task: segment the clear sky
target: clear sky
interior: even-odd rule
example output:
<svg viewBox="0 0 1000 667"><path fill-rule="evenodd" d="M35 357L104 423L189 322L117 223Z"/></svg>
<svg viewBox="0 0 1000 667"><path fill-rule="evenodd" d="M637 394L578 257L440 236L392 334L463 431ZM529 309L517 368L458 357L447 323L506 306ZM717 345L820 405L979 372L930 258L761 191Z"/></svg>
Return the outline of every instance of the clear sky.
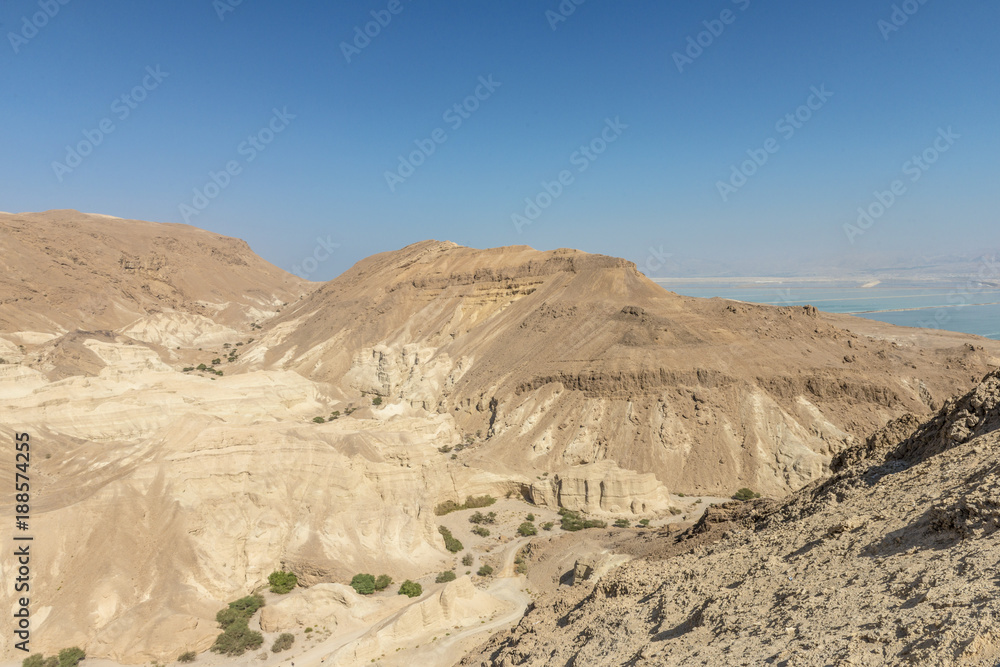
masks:
<svg viewBox="0 0 1000 667"><path fill-rule="evenodd" d="M844 0L837 2L730 0L691 2L596 0L407 0L268 2L261 0L103 0L14 0L0 3L0 89L4 94L0 173L0 210L15 212L66 208L155 221L182 222L246 239L266 259L314 279L330 279L364 256L433 237L476 247L525 244L542 249L569 247L630 258L654 276L676 261L753 262L763 272L797 262L864 257L889 247L913 255L1000 247L998 224L1000 133L1000 5L994 0ZM859 223L859 206L873 214Z"/></svg>

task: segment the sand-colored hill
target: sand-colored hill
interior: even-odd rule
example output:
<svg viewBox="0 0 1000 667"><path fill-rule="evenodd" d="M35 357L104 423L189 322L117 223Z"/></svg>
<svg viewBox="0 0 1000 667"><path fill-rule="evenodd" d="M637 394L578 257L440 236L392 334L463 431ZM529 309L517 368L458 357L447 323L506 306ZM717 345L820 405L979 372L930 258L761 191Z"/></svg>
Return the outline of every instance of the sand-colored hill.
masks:
<svg viewBox="0 0 1000 667"><path fill-rule="evenodd" d="M55 210L42 213L0 214L0 332L23 332L20 343L58 332L124 329L135 338L172 346L204 342L234 326L242 328L274 314L286 302L292 302L311 288L310 284L264 261L242 240L225 237L186 225L156 223L85 214L70 210ZM176 314L202 332L197 336L172 337L171 315Z"/></svg>
<svg viewBox="0 0 1000 667"><path fill-rule="evenodd" d="M660 535L663 544L677 542L681 555L633 560L587 588L564 589L538 602L513 631L499 634L461 664L469 665L674 665L767 664L812 665L848 664L995 665L1000 658L995 566L1000 557L998 493L1000 482L1000 372L995 372L959 401L950 401L933 419L921 425L910 416L896 421L838 459L836 474L779 502L765 500L713 507L699 525L678 538Z"/></svg>

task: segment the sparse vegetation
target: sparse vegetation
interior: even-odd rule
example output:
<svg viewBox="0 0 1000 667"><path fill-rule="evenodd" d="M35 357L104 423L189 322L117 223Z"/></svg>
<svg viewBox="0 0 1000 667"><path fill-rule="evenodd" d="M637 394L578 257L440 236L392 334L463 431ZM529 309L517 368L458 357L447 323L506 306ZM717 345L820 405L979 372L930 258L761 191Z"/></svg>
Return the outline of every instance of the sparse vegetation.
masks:
<svg viewBox="0 0 1000 667"><path fill-rule="evenodd" d="M375 580L375 590L379 592L383 591L391 585L393 581L391 577L385 574L380 574Z"/></svg>
<svg viewBox="0 0 1000 667"><path fill-rule="evenodd" d="M546 522L542 524L541 523L541 528L546 531L551 531L555 525L554 522L549 521L551 522Z"/></svg>
<svg viewBox="0 0 1000 667"><path fill-rule="evenodd" d="M462 559L462 564L467 567L472 565L474 561L474 557L470 554L466 554Z"/></svg>
<svg viewBox="0 0 1000 667"><path fill-rule="evenodd" d="M186 651L177 658L178 662L187 663L194 662L197 657L195 651Z"/></svg>
<svg viewBox="0 0 1000 667"><path fill-rule="evenodd" d="M672 506L669 509L670 513L675 516L680 514L683 512L679 508Z"/></svg>
<svg viewBox="0 0 1000 667"><path fill-rule="evenodd" d="M757 498L761 497L759 493L755 493L750 489L745 487L738 490L732 497L733 499L741 501L748 501Z"/></svg>
<svg viewBox="0 0 1000 667"><path fill-rule="evenodd" d="M271 648L271 652L277 653L292 647L295 638L293 634L289 633L282 633L275 640Z"/></svg>
<svg viewBox="0 0 1000 667"><path fill-rule="evenodd" d="M639 525L645 528L649 526L650 520L651 519L646 518L639 520Z"/></svg>
<svg viewBox="0 0 1000 667"><path fill-rule="evenodd" d="M475 526L472 530L473 533L481 537L487 537L490 535L490 531L484 527L480 526Z"/></svg>
<svg viewBox="0 0 1000 667"><path fill-rule="evenodd" d="M448 445L443 445L437 449L441 453L448 453L452 451L452 446Z"/></svg>
<svg viewBox="0 0 1000 667"><path fill-rule="evenodd" d="M453 501L446 501L438 505L435 509L435 514L439 516L443 516L452 512L457 511L487 507L495 503L496 499L488 495L478 497L472 496L468 496L463 504L459 505Z"/></svg>
<svg viewBox="0 0 1000 667"><path fill-rule="evenodd" d="M372 401L372 405L375 406L380 406L382 403L382 397L380 396L376 396Z"/></svg>
<svg viewBox="0 0 1000 667"><path fill-rule="evenodd" d="M494 569L489 565L485 564L481 566L477 572L478 575L484 577L492 575Z"/></svg>
<svg viewBox="0 0 1000 667"><path fill-rule="evenodd" d="M618 528L629 528L631 524L627 519L623 518L619 518L614 522L614 526Z"/></svg>
<svg viewBox="0 0 1000 667"><path fill-rule="evenodd" d="M315 423L325 423L325 419L321 416L316 416L318 417L314 417L312 421Z"/></svg>
<svg viewBox="0 0 1000 667"><path fill-rule="evenodd" d="M435 580L435 583L445 583L456 580L457 576L454 571L445 571L438 574Z"/></svg>
<svg viewBox="0 0 1000 667"><path fill-rule="evenodd" d="M439 526L439 531L444 540L446 549L452 553L456 553L463 550L464 547L460 541L453 536L449 529L443 526Z"/></svg>
<svg viewBox="0 0 1000 667"><path fill-rule="evenodd" d="M376 581L374 575L363 573L359 573L352 578L350 585L359 595L370 595L374 593L376 589L375 585Z"/></svg>
<svg viewBox="0 0 1000 667"><path fill-rule="evenodd" d="M532 536L537 534L537 530L536 526L532 523L527 521L520 524L517 530L518 534L524 537Z"/></svg>
<svg viewBox="0 0 1000 667"><path fill-rule="evenodd" d="M216 358L211 361L212 366L221 364L221 358Z"/></svg>
<svg viewBox="0 0 1000 667"><path fill-rule="evenodd" d="M208 368L203 362L196 367L196 370L203 371L207 370Z"/></svg>
<svg viewBox="0 0 1000 667"><path fill-rule="evenodd" d="M478 511L469 517L469 522L476 524L495 524L497 516L495 512L490 512L484 515L484 514Z"/></svg>
<svg viewBox="0 0 1000 667"><path fill-rule="evenodd" d="M217 614L216 619L223 631L216 640L210 650L225 655L238 656L249 650L258 649L263 643L263 634L250 630L248 626L248 621L265 602L263 597L259 595L251 595L230 603L226 609L220 610Z"/></svg>
<svg viewBox="0 0 1000 667"><path fill-rule="evenodd" d="M419 597L422 593L422 586L418 583L409 580L405 580L401 585L398 594L405 595L410 598Z"/></svg>
<svg viewBox="0 0 1000 667"><path fill-rule="evenodd" d="M334 410L336 411L333 411L327 421L331 421L336 419L340 417L342 412Z"/></svg>
<svg viewBox="0 0 1000 667"><path fill-rule="evenodd" d="M26 658L22 662L22 667L74 667L86 657L84 651L77 647L62 649L57 656L52 656L45 658L43 654L39 653L34 654Z"/></svg>
<svg viewBox="0 0 1000 667"><path fill-rule="evenodd" d="M273 571L268 579L271 592L277 594L286 594L295 588L298 583L296 575L292 572L280 571Z"/></svg>
<svg viewBox="0 0 1000 667"><path fill-rule="evenodd" d="M561 529L568 531L576 531L589 528L606 528L606 522L594 519L585 519L577 512L563 508L562 507L559 511L561 518Z"/></svg>
<svg viewBox="0 0 1000 667"><path fill-rule="evenodd" d="M529 513L526 517L526 521L530 522L534 522L536 519L535 520L535 515L533 513Z"/></svg>

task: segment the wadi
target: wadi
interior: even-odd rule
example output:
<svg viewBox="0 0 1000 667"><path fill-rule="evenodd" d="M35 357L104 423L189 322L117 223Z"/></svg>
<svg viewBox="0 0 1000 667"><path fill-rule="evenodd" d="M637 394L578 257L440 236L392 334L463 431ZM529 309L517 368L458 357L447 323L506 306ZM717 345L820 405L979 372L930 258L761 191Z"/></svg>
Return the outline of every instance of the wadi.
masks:
<svg viewBox="0 0 1000 667"><path fill-rule="evenodd" d="M526 246L475 249L444 241L426 241L364 259L330 282L310 283L265 262L243 242L185 225L153 223L63 210L0 216L0 434L5 443L3 545L30 535L30 654L50 655L78 646L95 665L183 661L208 664L440 665L883 664L995 664L1000 655L996 631L997 428L1000 424L1000 341L944 331L906 328L817 310L683 297L663 289L626 260L567 249L539 251ZM30 436L28 527L17 528L15 444ZM16 616L0 618L0 659L20 665ZM219 649L231 624L245 651ZM0 561L6 583L16 578L18 562L8 555ZM15 610L23 594L6 585L3 608Z"/></svg>

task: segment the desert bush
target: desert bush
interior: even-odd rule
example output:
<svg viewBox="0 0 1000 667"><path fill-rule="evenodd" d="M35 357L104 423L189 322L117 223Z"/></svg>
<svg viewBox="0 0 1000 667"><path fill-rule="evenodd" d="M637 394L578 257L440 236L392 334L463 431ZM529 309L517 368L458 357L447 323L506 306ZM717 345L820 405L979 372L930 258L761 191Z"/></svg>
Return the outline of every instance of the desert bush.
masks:
<svg viewBox="0 0 1000 667"><path fill-rule="evenodd" d="M760 498L760 494L752 491L751 489L745 487L738 490L732 497L733 499L741 501L748 501L756 498Z"/></svg>
<svg viewBox="0 0 1000 667"><path fill-rule="evenodd" d="M526 517L526 521L530 522L534 522L535 520L535 516L533 513L529 513Z"/></svg>
<svg viewBox="0 0 1000 667"><path fill-rule="evenodd" d="M452 448L452 446L448 445L443 445L437 449L441 453L447 453L451 452Z"/></svg>
<svg viewBox="0 0 1000 667"><path fill-rule="evenodd" d="M639 524L643 527L648 527L649 523L650 523L650 519L646 518L639 520Z"/></svg>
<svg viewBox="0 0 1000 667"><path fill-rule="evenodd" d="M439 531L444 540L446 549L452 553L456 553L464 549L464 547L460 541L454 537L450 531L445 526L439 526Z"/></svg>
<svg viewBox="0 0 1000 667"><path fill-rule="evenodd" d="M606 522L594 519L589 520L583 519L579 513L565 508L558 510L561 517L561 529L568 531L576 531L588 528L602 528L606 527Z"/></svg>
<svg viewBox="0 0 1000 667"><path fill-rule="evenodd" d="M541 525L542 529L547 531L551 531L554 526L554 522L549 521L551 522L546 522L542 524Z"/></svg>
<svg viewBox="0 0 1000 667"><path fill-rule="evenodd" d="M22 660L22 667L43 667L45 660L44 656L40 653L36 653Z"/></svg>
<svg viewBox="0 0 1000 667"><path fill-rule="evenodd" d="M435 515L442 516L455 511L459 511L469 509L476 509L486 507L495 503L496 499L488 495L478 497L468 496L463 504L459 504L452 501L446 501L438 505L435 509Z"/></svg>
<svg viewBox="0 0 1000 667"><path fill-rule="evenodd" d="M59 667L76 667L76 665L86 657L84 651L77 647L76 647L62 649L58 655L58 663Z"/></svg>
<svg viewBox="0 0 1000 667"><path fill-rule="evenodd" d="M382 591L389 587L388 586L392 584L392 578L385 574L380 574L375 580L374 586L376 591Z"/></svg>
<svg viewBox="0 0 1000 667"><path fill-rule="evenodd" d="M472 530L473 533L479 536L483 537L487 537L491 534L489 530L481 526L475 526Z"/></svg>
<svg viewBox="0 0 1000 667"><path fill-rule="evenodd" d="M420 596L422 593L422 586L418 583L409 580L405 580L401 585L398 594L407 596L411 598Z"/></svg>
<svg viewBox="0 0 1000 667"><path fill-rule="evenodd" d="M211 361L212 365L217 365L221 364L221 358L216 358Z"/></svg>
<svg viewBox="0 0 1000 667"><path fill-rule="evenodd" d="M516 531L522 536L532 536L537 534L537 529L533 523L529 522L522 522Z"/></svg>
<svg viewBox="0 0 1000 667"><path fill-rule="evenodd" d="M320 424L325 423L325 418L321 416L316 416L318 417L314 417L312 421L315 423L319 423Z"/></svg>
<svg viewBox="0 0 1000 667"><path fill-rule="evenodd" d="M294 642L295 636L290 633L282 633L275 640L270 650L275 653L291 648Z"/></svg>
<svg viewBox="0 0 1000 667"><path fill-rule="evenodd" d="M273 571L268 579L271 592L277 594L285 594L294 589L297 585L297 578L295 574L291 572L279 571Z"/></svg>
<svg viewBox="0 0 1000 667"><path fill-rule="evenodd" d="M462 564L467 567L472 565L474 561L474 557L470 554L466 554L462 559Z"/></svg>
<svg viewBox="0 0 1000 667"><path fill-rule="evenodd" d="M614 526L620 528L630 528L630 523L627 519L619 518L614 522Z"/></svg>
<svg viewBox="0 0 1000 667"><path fill-rule="evenodd" d="M200 371L204 371L208 369L208 368L203 362L196 367L196 369Z"/></svg>
<svg viewBox="0 0 1000 667"><path fill-rule="evenodd" d="M374 593L376 589L375 584L375 578L372 574L359 573L352 578L350 585L359 595L370 595Z"/></svg>
<svg viewBox="0 0 1000 667"><path fill-rule="evenodd" d="M238 656L249 650L258 649L264 642L263 634L249 629L245 619L231 624L225 630L216 640L210 650L225 655Z"/></svg>
<svg viewBox="0 0 1000 667"><path fill-rule="evenodd" d="M382 404L382 397L378 396L376 396L372 401L372 405L374 406L378 406Z"/></svg>
<svg viewBox="0 0 1000 667"><path fill-rule="evenodd" d="M480 576L489 576L493 573L493 569L490 565L483 564L476 573Z"/></svg>
<svg viewBox="0 0 1000 667"><path fill-rule="evenodd" d="M196 653L193 651L186 651L177 658L178 662L187 663L194 662L196 658Z"/></svg>
<svg viewBox="0 0 1000 667"><path fill-rule="evenodd" d="M445 571L438 574L435 580L435 583L444 583L454 581L457 577L454 571Z"/></svg>

